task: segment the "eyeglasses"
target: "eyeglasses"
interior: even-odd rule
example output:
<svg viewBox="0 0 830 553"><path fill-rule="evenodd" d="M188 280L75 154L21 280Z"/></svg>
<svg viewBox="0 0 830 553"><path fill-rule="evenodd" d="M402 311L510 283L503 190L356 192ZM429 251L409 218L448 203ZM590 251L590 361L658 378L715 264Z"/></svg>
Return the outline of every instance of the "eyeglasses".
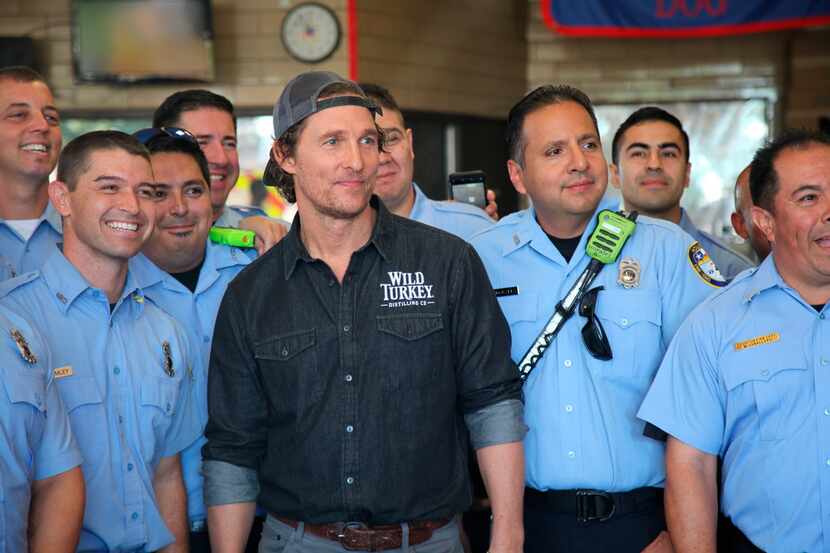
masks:
<svg viewBox="0 0 830 553"><path fill-rule="evenodd" d="M156 138L166 136L175 139L184 140L198 146L198 142L194 135L185 129L174 127L160 127L158 128L147 128L137 131L132 135L142 144L146 145Z"/></svg>
<svg viewBox="0 0 830 553"><path fill-rule="evenodd" d="M613 359L613 354L607 336L601 323L595 313L597 298L599 291L604 289L603 285L592 289L585 293L581 300L579 308L579 315L588 319L581 332L585 344L589 352L594 358L605 361Z"/></svg>

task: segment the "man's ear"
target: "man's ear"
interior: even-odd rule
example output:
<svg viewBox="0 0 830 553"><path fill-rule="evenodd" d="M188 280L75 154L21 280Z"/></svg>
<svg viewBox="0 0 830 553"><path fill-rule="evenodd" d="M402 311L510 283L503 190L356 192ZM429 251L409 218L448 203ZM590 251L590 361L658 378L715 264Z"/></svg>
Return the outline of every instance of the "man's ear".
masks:
<svg viewBox="0 0 830 553"><path fill-rule="evenodd" d="M49 183L48 188L48 193L50 201L57 212L63 217L70 215L71 211L69 200L69 187L62 181L56 180Z"/></svg>
<svg viewBox="0 0 830 553"><path fill-rule="evenodd" d="M508 175L514 187L518 193L527 195L527 191L523 181L524 176L522 167L515 161L511 159L508 159L507 164Z"/></svg>
<svg viewBox="0 0 830 553"><path fill-rule="evenodd" d="M414 161L415 153L414 155L413 140L413 134L411 129L409 128L408 127L405 131L407 141L408 140L411 157Z"/></svg>
<svg viewBox="0 0 830 553"><path fill-rule="evenodd" d="M684 177L684 188L688 188L690 184L690 179L691 169L692 167L690 162L687 162L686 167L686 169Z"/></svg>
<svg viewBox="0 0 830 553"><path fill-rule="evenodd" d="M744 219L741 213L736 211L731 214L731 222L736 234L745 240L749 240L749 237Z"/></svg>
<svg viewBox="0 0 830 553"><path fill-rule="evenodd" d="M619 173L619 169L617 165L613 163L609 163L608 168L610 173L612 186L617 189L621 189L621 181Z"/></svg>
<svg viewBox="0 0 830 553"><path fill-rule="evenodd" d="M755 205L752 205L752 216L754 225L759 229L770 243L775 243L775 219L773 215L765 209Z"/></svg>
<svg viewBox="0 0 830 553"><path fill-rule="evenodd" d="M273 142L271 150L271 156L282 170L285 173L293 175L296 171L296 162L292 156L285 155L277 145L277 141Z"/></svg>

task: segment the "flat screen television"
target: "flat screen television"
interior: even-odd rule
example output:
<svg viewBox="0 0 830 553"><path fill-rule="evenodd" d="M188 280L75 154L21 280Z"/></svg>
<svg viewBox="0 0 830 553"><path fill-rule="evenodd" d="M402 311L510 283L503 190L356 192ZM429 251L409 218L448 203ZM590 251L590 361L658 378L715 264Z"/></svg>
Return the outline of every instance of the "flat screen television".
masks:
<svg viewBox="0 0 830 553"><path fill-rule="evenodd" d="M212 14L210 0L72 0L72 52L76 80L83 82L121 82L125 83L148 82L212 81L214 77Z"/></svg>

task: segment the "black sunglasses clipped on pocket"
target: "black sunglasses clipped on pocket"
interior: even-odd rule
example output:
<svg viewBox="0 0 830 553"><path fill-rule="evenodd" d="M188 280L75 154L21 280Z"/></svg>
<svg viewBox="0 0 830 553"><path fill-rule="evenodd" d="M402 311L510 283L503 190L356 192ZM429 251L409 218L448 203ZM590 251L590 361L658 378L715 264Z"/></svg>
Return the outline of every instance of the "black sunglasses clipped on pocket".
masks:
<svg viewBox="0 0 830 553"><path fill-rule="evenodd" d="M613 359L613 354L605 331L595 312L598 294L604 287L598 286L585 293L580 302L579 311L579 315L588 319L581 331L583 340L589 352L594 358L605 361Z"/></svg>

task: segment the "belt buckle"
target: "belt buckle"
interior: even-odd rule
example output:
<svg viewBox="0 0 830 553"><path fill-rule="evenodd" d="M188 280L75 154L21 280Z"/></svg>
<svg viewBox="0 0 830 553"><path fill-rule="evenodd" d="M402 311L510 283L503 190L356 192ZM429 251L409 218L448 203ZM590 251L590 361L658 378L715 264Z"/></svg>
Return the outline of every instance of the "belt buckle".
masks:
<svg viewBox="0 0 830 553"><path fill-rule="evenodd" d="M607 492L599 490L583 489L578 489L576 493L577 520L584 523L594 521L604 522L612 518L615 514L616 506L611 495ZM601 498L606 504L610 505L610 509L607 514L602 515L598 514L597 502L597 498Z"/></svg>
<svg viewBox="0 0 830 553"><path fill-rule="evenodd" d="M348 522L346 523L337 523L338 528L336 534L337 540L344 549L348 551L364 551L368 549L361 541L361 532L365 532L364 539L369 539L368 550L373 552L370 530L365 524L358 522Z"/></svg>

